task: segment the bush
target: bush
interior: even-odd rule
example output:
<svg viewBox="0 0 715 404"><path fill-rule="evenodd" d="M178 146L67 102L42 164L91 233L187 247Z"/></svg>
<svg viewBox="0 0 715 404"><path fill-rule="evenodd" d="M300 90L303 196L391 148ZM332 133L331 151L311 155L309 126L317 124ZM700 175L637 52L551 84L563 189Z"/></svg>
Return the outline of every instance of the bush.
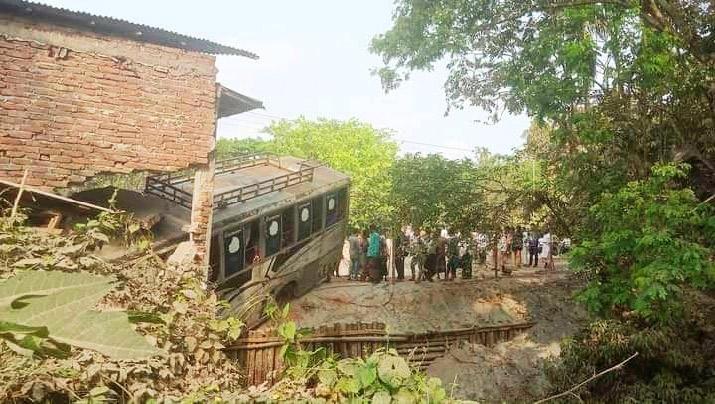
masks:
<svg viewBox="0 0 715 404"><path fill-rule="evenodd" d="M548 365L546 370L555 392L565 391L601 371L617 364L636 352L638 356L620 370L608 373L584 386L576 393L583 399L599 402L715 402L715 331L711 323L715 315L715 300L711 296L715 280L715 272L712 259L715 236L715 218L711 205L699 203L691 189L679 187L688 170L687 165L654 165L650 179L630 183L613 194L605 194L589 211L590 227L585 229L582 243L573 249L570 258L571 267L591 280L578 297L591 311L605 319L592 323L574 337L563 343L561 357Z"/></svg>
<svg viewBox="0 0 715 404"><path fill-rule="evenodd" d="M545 371L553 387L553 393L565 391L601 371L621 362L636 352L640 354L621 369L606 374L592 381L575 393L583 400L594 402L658 402L683 403L715 402L715 374L712 367L715 362L715 339L711 330L707 333L703 323L690 320L671 326L649 326L638 320L603 320L592 323L572 338L562 343L561 357L547 364Z"/></svg>
<svg viewBox="0 0 715 404"><path fill-rule="evenodd" d="M651 321L664 324L676 320L682 313L682 293L685 288L712 289L715 284L715 267L711 259L715 240L715 218L711 205L699 203L691 189L678 187L678 181L686 178L687 166L663 165L653 167L649 180L632 182L614 194L605 194L589 211L593 225L584 232L582 243L573 249L569 263L577 272L586 273L592 281L578 297L591 311L601 315L619 317L632 311Z"/></svg>

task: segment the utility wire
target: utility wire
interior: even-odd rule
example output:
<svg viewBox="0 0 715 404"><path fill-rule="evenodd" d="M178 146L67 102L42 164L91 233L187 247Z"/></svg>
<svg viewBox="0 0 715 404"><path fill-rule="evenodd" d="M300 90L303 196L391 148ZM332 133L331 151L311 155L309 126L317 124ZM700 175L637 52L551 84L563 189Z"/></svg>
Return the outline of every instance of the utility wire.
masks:
<svg viewBox="0 0 715 404"><path fill-rule="evenodd" d="M470 153L474 151L473 149L468 149L450 146L446 146L434 144L419 142L400 139L395 139L395 140L400 142L425 146L436 148L452 150L468 152L470 152Z"/></svg>

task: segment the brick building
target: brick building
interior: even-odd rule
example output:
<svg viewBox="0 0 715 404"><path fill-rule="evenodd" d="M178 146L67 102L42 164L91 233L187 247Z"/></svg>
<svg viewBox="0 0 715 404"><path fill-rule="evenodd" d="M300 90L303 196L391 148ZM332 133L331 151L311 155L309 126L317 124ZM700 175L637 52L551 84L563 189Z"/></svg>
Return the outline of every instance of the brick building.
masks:
<svg viewBox="0 0 715 404"><path fill-rule="evenodd" d="M139 24L17 0L0 0L0 178L19 183L27 169L26 185L61 193L99 178L116 177L176 170L189 167L196 168L190 232L200 254L205 256L208 247L212 213L214 148L216 119L262 106L259 102L222 87L216 81L215 55L223 54L257 58L254 54L243 50Z"/></svg>

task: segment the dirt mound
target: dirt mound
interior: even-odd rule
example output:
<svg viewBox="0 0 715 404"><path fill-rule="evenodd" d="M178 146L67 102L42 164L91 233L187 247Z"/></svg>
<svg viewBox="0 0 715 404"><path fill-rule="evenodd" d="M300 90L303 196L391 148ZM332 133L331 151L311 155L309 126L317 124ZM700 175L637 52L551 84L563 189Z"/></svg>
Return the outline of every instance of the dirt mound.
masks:
<svg viewBox="0 0 715 404"><path fill-rule="evenodd" d="M484 401L521 401L543 397L548 385L542 371L543 359L559 355L559 344L562 338L572 335L587 318L586 314L572 299L573 292L580 286L580 282L568 276L566 272L547 273L526 269L515 272L514 276L495 279L490 271L476 271L474 280L448 282L399 282L393 285L385 283L376 285L338 280L324 285L291 303L291 317L303 327L317 327L334 323L373 322L384 322L391 333L420 333L431 331L532 321L536 323L528 332L510 341L500 343L493 347L467 344L452 348L446 355L435 360L427 370L428 374L439 377L456 398Z"/></svg>
<svg viewBox="0 0 715 404"><path fill-rule="evenodd" d="M353 282L335 282L327 284L292 302L291 317L303 327L316 327L332 323L377 322L385 323L389 332L396 333L421 333L429 331L444 330L477 326L508 324L525 320L524 312L518 308L519 304L506 296L492 296L485 298L487 294L478 281L467 281L463 282L425 282L418 284L411 282L401 282L391 285L384 283L376 285Z"/></svg>
<svg viewBox="0 0 715 404"><path fill-rule="evenodd" d="M524 310L524 315L536 323L534 327L515 339L491 347L475 344L466 344L453 348L444 356L434 361L427 370L428 374L438 377L446 384L453 384L450 389L455 397L483 402L528 401L544 397L549 386L543 371L543 360L560 355L560 340L573 334L587 319L586 312L570 298L580 283L562 274L553 275L535 274L529 277L485 282L486 299L491 293L509 297L507 307L516 301L516 306L506 308L515 311Z"/></svg>

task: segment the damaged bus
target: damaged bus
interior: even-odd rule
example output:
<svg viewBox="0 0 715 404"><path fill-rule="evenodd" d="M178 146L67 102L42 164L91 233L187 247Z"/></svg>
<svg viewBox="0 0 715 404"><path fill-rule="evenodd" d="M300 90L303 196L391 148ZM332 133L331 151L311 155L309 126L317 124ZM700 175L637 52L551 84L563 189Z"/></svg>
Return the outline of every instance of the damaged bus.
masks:
<svg viewBox="0 0 715 404"><path fill-rule="evenodd" d="M292 157L261 154L241 156L217 162L215 172L213 224L210 248L211 279L220 295L231 304L233 311L256 324L269 295L281 303L303 294L330 277L338 268L346 235L349 206L349 177L326 166ZM151 223L154 250L165 255L187 237L191 209L193 177L190 173L170 173L146 177L145 193L119 190L116 196L117 208L133 213L138 220ZM77 193L72 197L82 201L105 205L114 190L110 187ZM103 255L111 259L127 252L121 246L104 247Z"/></svg>

